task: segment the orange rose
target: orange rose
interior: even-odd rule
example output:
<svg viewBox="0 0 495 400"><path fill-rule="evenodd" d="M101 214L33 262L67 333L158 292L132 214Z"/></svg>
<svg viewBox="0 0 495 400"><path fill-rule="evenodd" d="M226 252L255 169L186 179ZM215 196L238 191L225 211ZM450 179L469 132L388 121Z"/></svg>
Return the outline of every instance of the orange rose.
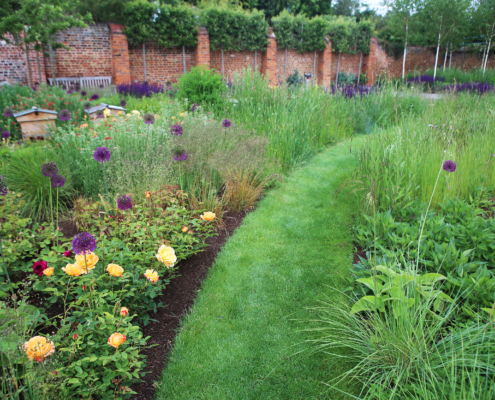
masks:
<svg viewBox="0 0 495 400"><path fill-rule="evenodd" d="M151 196L151 191L145 191L145 196L148 198L152 197Z"/></svg>
<svg viewBox="0 0 495 400"><path fill-rule="evenodd" d="M82 271L81 267L77 264L67 264L66 267L63 267L62 270L67 274L71 276L80 276L82 273Z"/></svg>
<svg viewBox="0 0 495 400"><path fill-rule="evenodd" d="M55 352L55 347L52 341L49 340L45 337L40 336L36 336L25 342L22 348L26 353L29 359L34 360L41 362L47 357Z"/></svg>
<svg viewBox="0 0 495 400"><path fill-rule="evenodd" d="M159 280L159 276L157 272L155 270L150 269L145 271L147 272L144 275L150 282L155 283Z"/></svg>
<svg viewBox="0 0 495 400"><path fill-rule="evenodd" d="M121 307L120 314L122 316L127 316L129 312L128 308L125 307Z"/></svg>
<svg viewBox="0 0 495 400"><path fill-rule="evenodd" d="M113 347L117 348L124 343L125 343L126 339L126 336L122 334L118 333L113 333L108 339L108 344Z"/></svg>
<svg viewBox="0 0 495 400"><path fill-rule="evenodd" d="M122 277L124 271L122 267L116 264L109 264L106 269L109 273L109 275L116 277Z"/></svg>
<svg viewBox="0 0 495 400"><path fill-rule="evenodd" d="M89 253L85 255L83 254L77 255L75 256L76 262L75 264L80 266L82 271L82 275L87 273L92 271L91 270L95 268L95 266L99 259L99 257L93 253Z"/></svg>
<svg viewBox="0 0 495 400"><path fill-rule="evenodd" d="M49 276L53 275L54 271L54 268L52 267L48 268L46 268L43 272L44 275Z"/></svg>
<svg viewBox="0 0 495 400"><path fill-rule="evenodd" d="M216 218L216 214L208 211L209 212L205 212L202 216L201 214L200 218L206 221L211 221L215 219Z"/></svg>

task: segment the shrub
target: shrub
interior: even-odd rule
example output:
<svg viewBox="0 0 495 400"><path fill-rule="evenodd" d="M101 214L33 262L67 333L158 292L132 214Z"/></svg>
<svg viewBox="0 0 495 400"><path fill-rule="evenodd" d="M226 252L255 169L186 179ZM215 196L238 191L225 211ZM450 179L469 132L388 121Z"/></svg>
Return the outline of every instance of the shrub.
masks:
<svg viewBox="0 0 495 400"><path fill-rule="evenodd" d="M299 75L299 72L297 68L294 72L295 73L289 74L289 75L287 79L287 84L290 86L296 86L302 84L303 80L303 77Z"/></svg>
<svg viewBox="0 0 495 400"><path fill-rule="evenodd" d="M213 106L217 109L221 109L223 105L223 99L222 95L225 90L225 85L223 84L221 76L211 69L207 69L203 66L192 67L191 71L186 74L182 75L178 82L179 89L176 96L182 101L187 99L189 104L197 103L203 105Z"/></svg>

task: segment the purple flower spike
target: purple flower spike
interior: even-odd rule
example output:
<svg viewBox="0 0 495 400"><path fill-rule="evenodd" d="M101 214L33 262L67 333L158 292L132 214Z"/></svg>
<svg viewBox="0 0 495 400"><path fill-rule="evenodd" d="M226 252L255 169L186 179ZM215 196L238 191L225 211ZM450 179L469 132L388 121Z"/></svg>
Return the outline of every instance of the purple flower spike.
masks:
<svg viewBox="0 0 495 400"><path fill-rule="evenodd" d="M71 119L71 115L70 110L66 109L64 109L59 112L59 117L61 121L69 121Z"/></svg>
<svg viewBox="0 0 495 400"><path fill-rule="evenodd" d="M224 119L222 123L222 126L225 128L227 128L231 126L231 121L227 119Z"/></svg>
<svg viewBox="0 0 495 400"><path fill-rule="evenodd" d="M122 211L128 210L132 208L132 200L131 196L123 195L121 196L119 196L116 201L117 203L118 209Z"/></svg>
<svg viewBox="0 0 495 400"><path fill-rule="evenodd" d="M103 163L109 161L111 154L108 148L106 147L99 147L95 149L93 156L96 161Z"/></svg>
<svg viewBox="0 0 495 400"><path fill-rule="evenodd" d="M143 120L145 124L153 124L155 119L154 115L150 113L148 113L144 115Z"/></svg>
<svg viewBox="0 0 495 400"><path fill-rule="evenodd" d="M178 124L171 126L171 130L170 130L172 135L177 136L182 135L183 133L183 129L181 125L176 125Z"/></svg>
<svg viewBox="0 0 495 400"><path fill-rule="evenodd" d="M64 186L65 184L65 179L63 176L59 175L56 175L51 178L51 184L53 188L60 188Z"/></svg>
<svg viewBox="0 0 495 400"><path fill-rule="evenodd" d="M58 171L59 171L58 168L57 163L53 162L47 162L42 164L42 173L45 177L49 177L51 178L57 175Z"/></svg>
<svg viewBox="0 0 495 400"><path fill-rule="evenodd" d="M455 172L457 166L455 162L451 160L446 160L443 165L443 169L448 172Z"/></svg>
<svg viewBox="0 0 495 400"><path fill-rule="evenodd" d="M14 114L13 109L10 107L5 107L4 111L3 112L4 116L7 117L12 117Z"/></svg>
<svg viewBox="0 0 495 400"><path fill-rule="evenodd" d="M3 131L2 136L2 138L6 139L10 137L10 135L9 131Z"/></svg>
<svg viewBox="0 0 495 400"><path fill-rule="evenodd" d="M0 195L3 196L7 195L8 191L7 182L6 184L6 179L4 176L0 175Z"/></svg>
<svg viewBox="0 0 495 400"><path fill-rule="evenodd" d="M82 232L74 237L72 244L73 251L78 255L92 253L96 248L96 241L93 235L87 232Z"/></svg>

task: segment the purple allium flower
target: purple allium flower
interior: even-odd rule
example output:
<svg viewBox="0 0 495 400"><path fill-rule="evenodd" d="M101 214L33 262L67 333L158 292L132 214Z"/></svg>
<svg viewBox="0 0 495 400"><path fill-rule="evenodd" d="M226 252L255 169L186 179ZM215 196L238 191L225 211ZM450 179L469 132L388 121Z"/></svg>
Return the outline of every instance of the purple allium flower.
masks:
<svg viewBox="0 0 495 400"><path fill-rule="evenodd" d="M74 91L73 89L69 89L67 92L68 95L72 95Z"/></svg>
<svg viewBox="0 0 495 400"><path fill-rule="evenodd" d="M56 175L51 178L51 184L53 188L60 188L64 186L65 184L65 179L63 176L59 175Z"/></svg>
<svg viewBox="0 0 495 400"><path fill-rule="evenodd" d="M197 110L196 109L200 106L198 105L200 104L194 103L191 108L191 112L192 110L193 112Z"/></svg>
<svg viewBox="0 0 495 400"><path fill-rule="evenodd" d="M82 232L74 237L72 244L73 251L78 255L92 253L96 248L96 241L93 235L87 232Z"/></svg>
<svg viewBox="0 0 495 400"><path fill-rule="evenodd" d="M111 154L108 148L106 147L97 147L94 152L93 156L96 161L103 163L109 161Z"/></svg>
<svg viewBox="0 0 495 400"><path fill-rule="evenodd" d="M177 136L182 135L183 133L183 129L181 125L176 124L171 126L171 130L170 131L172 135Z"/></svg>
<svg viewBox="0 0 495 400"><path fill-rule="evenodd" d="M121 99L120 102L120 106L124 108L124 106L125 108L127 103L126 99Z"/></svg>
<svg viewBox="0 0 495 400"><path fill-rule="evenodd" d="M4 111L3 112L4 116L7 117L12 117L14 114L14 112L12 108L10 107L5 107Z"/></svg>
<svg viewBox="0 0 495 400"><path fill-rule="evenodd" d="M87 95L87 92L84 90L83 89L80 93L82 97L83 95L83 97Z"/></svg>
<svg viewBox="0 0 495 400"><path fill-rule="evenodd" d="M174 160L179 161L183 161L187 159L188 157L187 151L181 146L178 146L172 150L172 156Z"/></svg>
<svg viewBox="0 0 495 400"><path fill-rule="evenodd" d="M455 162L451 160L446 160L443 165L443 169L448 172L455 172L457 166Z"/></svg>
<svg viewBox="0 0 495 400"><path fill-rule="evenodd" d="M143 120L145 124L153 124L155 119L153 114L152 113L148 113L144 115Z"/></svg>
<svg viewBox="0 0 495 400"><path fill-rule="evenodd" d="M96 117L99 118L104 118L105 116L103 110L98 110L96 113Z"/></svg>
<svg viewBox="0 0 495 400"><path fill-rule="evenodd" d="M116 201L118 207L120 211L128 210L132 208L132 200L131 196L123 195L121 196L119 196Z"/></svg>
<svg viewBox="0 0 495 400"><path fill-rule="evenodd" d="M88 101L86 102L85 102L83 106L84 106L84 109L87 110L91 108L92 106L92 104Z"/></svg>
<svg viewBox="0 0 495 400"><path fill-rule="evenodd" d="M0 195L3 196L7 195L8 191L7 182L6 184L6 179L4 176L0 175Z"/></svg>
<svg viewBox="0 0 495 400"><path fill-rule="evenodd" d="M52 178L53 177L57 174L59 170L56 162L47 162L42 164L42 173L44 176Z"/></svg>
<svg viewBox="0 0 495 400"><path fill-rule="evenodd" d="M91 102L92 101L98 100L100 96L96 93L94 94L90 97Z"/></svg>
<svg viewBox="0 0 495 400"><path fill-rule="evenodd" d="M37 87L36 86L32 86L31 89L36 92L37 91Z"/></svg>
<svg viewBox="0 0 495 400"><path fill-rule="evenodd" d="M9 131L5 130L7 131L3 131L2 133L2 137L6 139L10 137L10 135Z"/></svg>
<svg viewBox="0 0 495 400"><path fill-rule="evenodd" d="M231 126L231 121L227 119L224 119L222 122L222 126L225 128L227 128Z"/></svg>
<svg viewBox="0 0 495 400"><path fill-rule="evenodd" d="M70 110L66 109L64 109L59 112L59 119L62 121L69 121L71 119L71 115Z"/></svg>

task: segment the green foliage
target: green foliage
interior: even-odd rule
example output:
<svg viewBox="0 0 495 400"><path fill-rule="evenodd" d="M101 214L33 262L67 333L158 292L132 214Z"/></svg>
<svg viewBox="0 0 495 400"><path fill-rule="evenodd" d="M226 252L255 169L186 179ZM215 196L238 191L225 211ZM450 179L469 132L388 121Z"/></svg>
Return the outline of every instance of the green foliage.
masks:
<svg viewBox="0 0 495 400"><path fill-rule="evenodd" d="M155 40L158 36L156 24L153 17L157 10L157 5L153 4L146 0L137 0L126 3L122 12L122 16L125 26L125 32L130 44L135 45L143 44L143 42Z"/></svg>
<svg viewBox="0 0 495 400"><path fill-rule="evenodd" d="M293 73L288 75L287 82L288 86L296 86L302 84L303 80L303 76L300 76L297 68Z"/></svg>
<svg viewBox="0 0 495 400"><path fill-rule="evenodd" d="M165 47L173 47L184 46L190 48L194 48L197 44L198 15L196 11L190 7L182 5L174 7L169 5L164 5L160 8L160 12L156 20L157 28L157 34L158 42Z"/></svg>
<svg viewBox="0 0 495 400"><path fill-rule="evenodd" d="M181 76L178 81L179 89L177 96L180 100L188 99L189 103L207 104L215 107L216 108L221 108L223 104L222 94L225 90L225 85L223 84L221 76L217 74L214 70L208 69L202 66L196 66L198 67L193 67L189 73Z"/></svg>
<svg viewBox="0 0 495 400"><path fill-rule="evenodd" d="M272 19L272 23L277 42L277 49L288 49L293 47L293 37L294 19L294 15L290 13L286 8L280 14Z"/></svg>
<svg viewBox="0 0 495 400"><path fill-rule="evenodd" d="M370 50L370 46L371 40L373 36L374 30L374 25L371 21L367 20L362 20L357 24L356 41L356 51L368 54Z"/></svg>
<svg viewBox="0 0 495 400"><path fill-rule="evenodd" d="M332 51L343 53L343 52L347 53L354 54L355 48L354 49L356 34L356 23L353 18L328 16L327 18L329 25L328 30L332 40Z"/></svg>

